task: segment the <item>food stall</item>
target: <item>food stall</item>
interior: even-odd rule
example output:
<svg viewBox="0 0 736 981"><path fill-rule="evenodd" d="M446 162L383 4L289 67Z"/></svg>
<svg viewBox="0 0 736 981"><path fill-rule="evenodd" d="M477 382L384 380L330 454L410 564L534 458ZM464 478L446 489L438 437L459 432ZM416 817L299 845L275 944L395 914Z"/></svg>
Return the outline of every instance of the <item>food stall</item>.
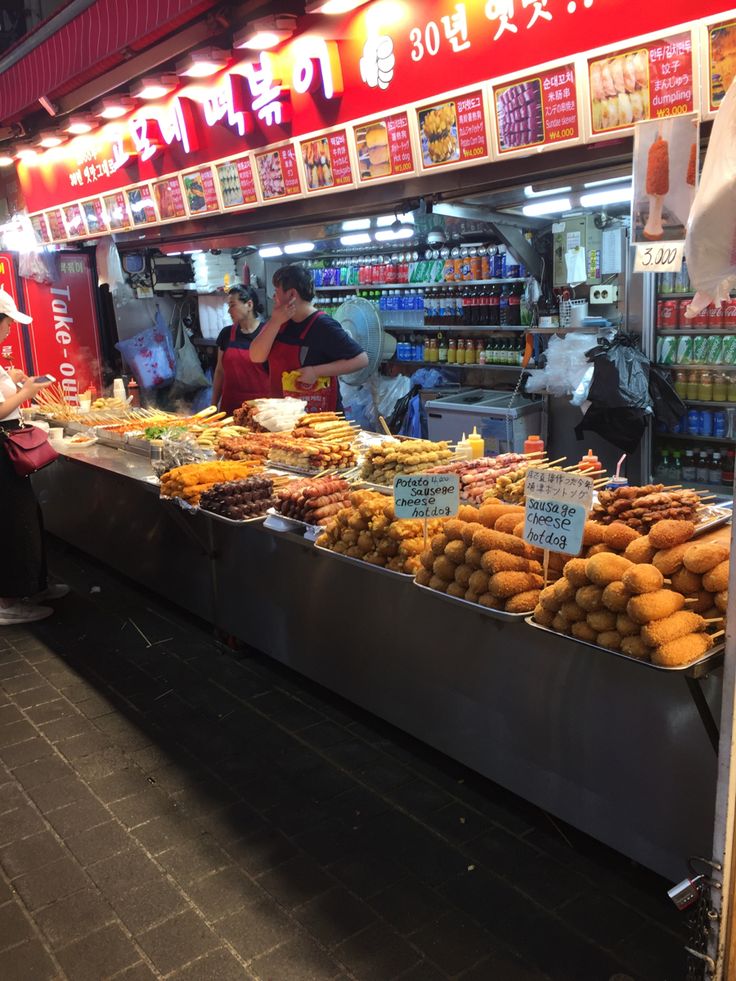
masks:
<svg viewBox="0 0 736 981"><path fill-rule="evenodd" d="M642 9L635 38L619 4L528 5L514 20L483 3L452 5L436 0L417 9L381 1L364 5L338 27L326 17L320 33L283 41L280 66L292 85L275 86L273 56L264 51L259 63L237 58L210 79L83 137L95 152L80 166L77 140L18 166L32 225L41 242L65 248L111 234L123 255L155 248L164 253L245 246L309 262L314 273L338 270L318 287L321 300L355 295L376 307L406 353L406 334L455 334L455 365L467 387L520 376L519 355L539 339L571 330L582 296L567 297L566 323L515 323L515 287L528 271L542 279L541 254L530 246L526 230L552 236L544 257L558 289L574 280L607 317L622 316L653 354L656 297L652 276L630 275L628 239L621 227L597 228L595 215L628 199L605 198L609 184L626 193L635 122L716 110L710 43L732 31L722 3L704 3L695 22L686 3ZM710 853L717 767L714 739L722 688L717 652L671 668L573 635L528 624L532 611L502 608L459 597L420 576L421 543L398 570L379 560L363 560L304 533L261 520L233 519L190 503L179 492L164 500L151 456L101 439L91 445L62 443L60 461L34 478L50 531L213 624L357 703L657 872L680 879L688 855ZM74 374L89 361L89 343L60 334L64 283L56 283L47 319L38 314L35 331L60 348L44 354L43 369L70 380L64 391L74 403ZM553 457L578 458L566 398L545 405ZM464 255L392 257L413 224L423 245L476 242ZM642 453L630 461L629 478L645 487L654 473L649 435ZM387 474L368 445L358 480L373 486ZM283 478L296 447L284 439L265 458ZM565 253L583 250L583 270L565 265ZM384 301L403 288L392 324ZM596 48L580 53L578 36L595 37ZM482 335L486 358L466 359ZM600 455L611 472L612 449L601 442ZM311 247L318 234L329 246L322 255ZM531 64L529 51L545 51L544 64ZM424 342L417 362L435 363ZM439 468L451 461L449 453L425 464ZM519 449L493 444L489 432L485 451ZM494 78L488 79L488 45L493 49ZM504 253L516 262L490 267ZM236 480L263 476L246 468ZM457 80L449 92L437 78Z"/></svg>

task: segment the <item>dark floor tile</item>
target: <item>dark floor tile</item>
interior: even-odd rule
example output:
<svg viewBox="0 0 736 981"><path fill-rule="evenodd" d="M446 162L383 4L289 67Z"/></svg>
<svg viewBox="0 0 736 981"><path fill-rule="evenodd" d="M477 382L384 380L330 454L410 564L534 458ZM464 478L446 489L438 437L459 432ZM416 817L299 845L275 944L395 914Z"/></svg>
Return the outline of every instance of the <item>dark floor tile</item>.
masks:
<svg viewBox="0 0 736 981"><path fill-rule="evenodd" d="M47 783L43 783L28 789L28 794L42 813L46 814L50 811L82 799L93 800L92 795L84 782L71 772L68 776Z"/></svg>
<svg viewBox="0 0 736 981"><path fill-rule="evenodd" d="M390 790L388 794L391 800L414 815L429 815L450 804L452 799L446 791L423 779L413 779Z"/></svg>
<svg viewBox="0 0 736 981"><path fill-rule="evenodd" d="M548 909L553 910L583 894L591 892L591 883L572 869L544 856L528 856L525 860L518 865L515 877L518 887L536 902Z"/></svg>
<svg viewBox="0 0 736 981"><path fill-rule="evenodd" d="M142 961L134 965L115 975L114 981L156 981L157 976L145 962Z"/></svg>
<svg viewBox="0 0 736 981"><path fill-rule="evenodd" d="M106 751L112 747L112 743L108 736L96 731L90 731L64 739L56 743L56 748L69 760L75 762L86 757Z"/></svg>
<svg viewBox="0 0 736 981"><path fill-rule="evenodd" d="M427 925L412 934L411 941L422 950L425 956L449 975L455 975L468 969L491 953L496 943L489 933L460 913L452 911L446 913L437 921Z"/></svg>
<svg viewBox="0 0 736 981"><path fill-rule="evenodd" d="M116 898L126 893L143 882L161 877L161 873L155 864L139 848L130 848L112 857L100 861L88 867L87 872L103 894L109 898Z"/></svg>
<svg viewBox="0 0 736 981"><path fill-rule="evenodd" d="M332 874L360 897L367 899L383 889L405 877L408 873L399 864L373 854L368 857L364 856L348 859L342 859L330 865L329 870Z"/></svg>
<svg viewBox="0 0 736 981"><path fill-rule="evenodd" d="M11 843L23 837L46 830L46 826L43 820L29 804L24 803L19 806L0 815L0 845Z"/></svg>
<svg viewBox="0 0 736 981"><path fill-rule="evenodd" d="M332 745L323 750L328 758L345 769L351 771L366 767L381 759L381 754L366 742L354 738Z"/></svg>
<svg viewBox="0 0 736 981"><path fill-rule="evenodd" d="M301 730L299 734L301 738L311 745L317 748L322 748L336 745L351 739L351 734L343 727L331 721L322 721Z"/></svg>
<svg viewBox="0 0 736 981"><path fill-rule="evenodd" d="M28 799L22 787L16 782L8 771L0 766L0 816L21 807L26 807L28 803Z"/></svg>
<svg viewBox="0 0 736 981"><path fill-rule="evenodd" d="M330 981L340 974L340 967L310 938L303 936L298 937L280 946L272 952L255 959L249 968L261 981L270 981L274 979L281 981Z"/></svg>
<svg viewBox="0 0 736 981"><path fill-rule="evenodd" d="M628 937L639 932L642 926L642 917L638 912L611 897L594 894L586 894L571 902L558 911L558 915L573 928L601 946L609 949L614 948Z"/></svg>
<svg viewBox="0 0 736 981"><path fill-rule="evenodd" d="M65 837L78 834L88 829L109 821L110 813L104 806L95 800L84 798L48 813L45 817L61 837Z"/></svg>
<svg viewBox="0 0 736 981"><path fill-rule="evenodd" d="M194 842L201 835L202 831L199 827L177 812L171 812L163 816L159 817L138 826L131 832L146 850L155 855L188 842Z"/></svg>
<svg viewBox="0 0 736 981"><path fill-rule="evenodd" d="M491 826L490 818L460 803L453 802L427 816L425 821L444 836L455 842L464 843L469 841L488 831Z"/></svg>
<svg viewBox="0 0 736 981"><path fill-rule="evenodd" d="M19 766L33 762L47 756L53 755L53 749L43 738L37 737L0 749L0 758L11 771Z"/></svg>
<svg viewBox="0 0 736 981"><path fill-rule="evenodd" d="M615 948L612 953L618 963L626 964L632 972L639 972L644 977L658 981L662 979L669 981L677 981L686 975L687 956L684 950L684 942L679 938L650 924L642 924L638 933L631 936Z"/></svg>
<svg viewBox="0 0 736 981"><path fill-rule="evenodd" d="M275 868L294 857L298 854L294 846L277 830L266 828L227 846L228 854L248 872L252 875L257 875Z"/></svg>
<svg viewBox="0 0 736 981"><path fill-rule="evenodd" d="M181 893L166 878L148 879L143 883L112 897L111 903L119 917L132 933L137 934L144 931L183 910L187 904Z"/></svg>
<svg viewBox="0 0 736 981"><path fill-rule="evenodd" d="M245 970L240 962L231 952L224 948L219 948L212 951L201 958L175 972L172 976L172 981L248 981L252 976L250 972ZM127 977L123 976L115 981L127 981Z"/></svg>
<svg viewBox="0 0 736 981"><path fill-rule="evenodd" d="M74 712L70 709L66 714L54 721L50 721L42 727L43 736L51 742L56 743L62 740L85 733L93 732L94 728L88 720ZM46 708L56 702L48 702ZM63 705L69 705L64 700Z"/></svg>
<svg viewBox="0 0 736 981"><path fill-rule="evenodd" d="M412 877L408 877L392 885L373 896L369 901L371 906L390 923L393 928L402 934L409 934L440 918L447 911L447 902L440 894Z"/></svg>
<svg viewBox="0 0 736 981"><path fill-rule="evenodd" d="M43 704L58 698L59 693L57 689L47 684L40 685L18 693L12 696L14 704L23 709Z"/></svg>
<svg viewBox="0 0 736 981"><path fill-rule="evenodd" d="M139 943L161 974L167 974L218 946L217 937L201 918L192 909L176 915L137 937Z"/></svg>
<svg viewBox="0 0 736 981"><path fill-rule="evenodd" d="M71 704L64 698L57 698L44 704L26 709L25 714L34 724L42 728L43 732L46 724L75 714Z"/></svg>
<svg viewBox="0 0 736 981"><path fill-rule="evenodd" d="M87 888L66 897L34 913L35 921L46 937L53 948L63 947L72 941L93 932L114 921L115 915L112 909L96 890Z"/></svg>
<svg viewBox="0 0 736 981"><path fill-rule="evenodd" d="M262 890L237 867L228 867L191 883L185 891L195 905L201 910L207 920L214 921L247 905L261 901L263 897Z"/></svg>
<svg viewBox="0 0 736 981"><path fill-rule="evenodd" d="M0 976L5 981L49 981L58 978L58 972L51 958L38 940L31 940L19 947L15 947L0 954Z"/></svg>
<svg viewBox="0 0 736 981"><path fill-rule="evenodd" d="M421 961L408 971L401 974L400 981L447 981L447 976L435 966L426 961ZM487 976L483 981L508 981L500 976L496 978ZM463 981L465 981L465 975L463 975Z"/></svg>
<svg viewBox="0 0 736 981"><path fill-rule="evenodd" d="M286 909L293 909L334 887L335 879L325 872L318 864L307 858L297 857L258 877L257 883Z"/></svg>
<svg viewBox="0 0 736 981"><path fill-rule="evenodd" d="M109 804L109 808L118 820L130 830L148 821L171 812L172 808L171 802L166 795L154 788L150 787L141 793L130 796L116 802Z"/></svg>
<svg viewBox="0 0 736 981"><path fill-rule="evenodd" d="M568 927L551 916L538 920L534 930L534 942L520 952L528 962L555 981L591 981L598 978L607 979L622 970L622 963L598 947L589 943L567 928ZM675 979L681 975L669 975L664 963L660 959L655 977L662 979L671 977ZM643 962L637 961L637 970L641 970Z"/></svg>
<svg viewBox="0 0 736 981"><path fill-rule="evenodd" d="M117 925L112 924L66 946L58 951L56 956L69 977L77 981L99 981L103 978L107 978L140 960L140 954L134 945Z"/></svg>
<svg viewBox="0 0 736 981"><path fill-rule="evenodd" d="M266 825L263 819L258 815L246 804L242 802L236 802L201 816L197 820L197 824L225 846L246 836L265 829Z"/></svg>
<svg viewBox="0 0 736 981"><path fill-rule="evenodd" d="M486 960L462 975L462 981L546 981L546 977L535 968L527 964L518 956L510 952L496 951ZM599 981L592 978L588 981ZM601 981L609 980L601 977Z"/></svg>
<svg viewBox="0 0 736 981"><path fill-rule="evenodd" d="M218 922L217 927L218 934L226 939L245 960L249 960L266 952L294 936L295 928L273 900L267 899L238 912Z"/></svg>
<svg viewBox="0 0 736 981"><path fill-rule="evenodd" d="M71 858L64 857L42 868L21 876L14 880L14 887L28 908L32 911L86 887L88 882L80 866Z"/></svg>
<svg viewBox="0 0 736 981"><path fill-rule="evenodd" d="M365 928L376 919L376 914L367 904L355 898L341 885L313 899L292 912L310 934L326 947L332 947Z"/></svg>
<svg viewBox="0 0 736 981"><path fill-rule="evenodd" d="M332 955L363 981L386 981L407 970L421 959L415 949L384 923L376 923L336 947Z"/></svg>
<svg viewBox="0 0 736 981"><path fill-rule="evenodd" d="M90 787L95 794L104 803L110 804L114 802L142 792L148 789L151 785L142 772L133 765L120 771L111 774L98 780L90 780Z"/></svg>
<svg viewBox="0 0 736 981"><path fill-rule="evenodd" d="M11 901L0 906L0 951L16 945L35 936L32 924L18 903Z"/></svg>
<svg viewBox="0 0 736 981"><path fill-rule="evenodd" d="M88 829L80 834L67 837L65 843L81 864L86 866L111 857L126 849L130 846L130 838L122 828L114 821L107 822Z"/></svg>
<svg viewBox="0 0 736 981"><path fill-rule="evenodd" d="M185 884L189 883L196 879L230 865L231 859L210 835L202 833L195 839L162 852L157 857L157 861L179 882Z"/></svg>
<svg viewBox="0 0 736 981"><path fill-rule="evenodd" d="M14 775L27 790L60 779L73 777L73 771L70 766L59 758L54 756L21 766L14 771Z"/></svg>
<svg viewBox="0 0 736 981"><path fill-rule="evenodd" d="M43 831L8 844L0 850L0 862L8 878L12 879L20 875L33 871L64 857L65 853L64 849L50 831Z"/></svg>
<svg viewBox="0 0 736 981"><path fill-rule="evenodd" d="M542 857L540 852L526 843L526 841L508 833L500 828L494 828L468 843L467 848L474 860L496 874L517 880L521 870L532 866L534 862Z"/></svg>
<svg viewBox="0 0 736 981"><path fill-rule="evenodd" d="M31 724L20 717L21 721L16 721L9 724L0 726L0 747L6 747L26 740L37 736L37 731Z"/></svg>

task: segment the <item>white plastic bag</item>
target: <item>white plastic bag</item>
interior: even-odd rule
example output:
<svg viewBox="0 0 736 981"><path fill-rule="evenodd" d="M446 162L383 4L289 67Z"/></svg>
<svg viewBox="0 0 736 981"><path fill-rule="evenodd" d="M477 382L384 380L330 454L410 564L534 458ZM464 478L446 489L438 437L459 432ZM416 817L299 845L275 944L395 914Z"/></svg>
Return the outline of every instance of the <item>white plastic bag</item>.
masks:
<svg viewBox="0 0 736 981"><path fill-rule="evenodd" d="M526 393L542 393L555 396L569 395L577 392L590 366L585 355L587 351L596 346L597 338L596 334L572 333L561 337L552 335L547 350L547 364L545 369L531 372L526 384Z"/></svg>
<svg viewBox="0 0 736 981"><path fill-rule="evenodd" d="M690 280L696 294L687 310L686 317L692 318L710 303L727 299L731 288L736 284L736 86L732 83L718 110L712 129L699 187L690 212L686 237L685 254Z"/></svg>

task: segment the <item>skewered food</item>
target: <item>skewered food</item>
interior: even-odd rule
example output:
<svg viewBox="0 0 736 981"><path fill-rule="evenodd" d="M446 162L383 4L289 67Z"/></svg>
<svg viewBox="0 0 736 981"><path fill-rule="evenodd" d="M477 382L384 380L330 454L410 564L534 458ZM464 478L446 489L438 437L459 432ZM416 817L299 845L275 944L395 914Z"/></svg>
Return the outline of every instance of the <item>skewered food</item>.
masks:
<svg viewBox="0 0 736 981"><path fill-rule="evenodd" d="M313 525L324 525L343 508L349 505L350 486L345 480L338 478L321 478L294 481L276 493L275 508L280 514Z"/></svg>
<svg viewBox="0 0 736 981"><path fill-rule="evenodd" d="M271 445L275 437L271 434L263 433L248 432L241 427L236 427L241 431L234 435L227 429L223 430L217 441L216 447L218 455L225 459L232 460L242 460L251 459L265 462Z"/></svg>
<svg viewBox="0 0 736 981"><path fill-rule="evenodd" d="M640 537L640 533L633 528L620 521L616 521L611 524L603 527L603 543L614 551L619 552L624 552L628 545L634 542Z"/></svg>
<svg viewBox="0 0 736 981"><path fill-rule="evenodd" d="M651 563L657 550L652 545L648 535L644 535L630 542L624 551L624 557L635 563Z"/></svg>
<svg viewBox="0 0 736 981"><path fill-rule="evenodd" d="M689 547L687 543L683 543L674 547L658 551L651 562L661 571L663 575L668 577L675 573L682 565L684 555Z"/></svg>
<svg viewBox="0 0 736 981"><path fill-rule="evenodd" d="M691 521L665 519L654 525L649 532L649 540L656 549L670 548L690 540L694 536L695 526Z"/></svg>
<svg viewBox="0 0 736 981"><path fill-rule="evenodd" d="M668 519L691 521L695 521L701 498L693 491L684 489L680 490L665 491L663 485L658 484L639 487L629 486L610 491L601 491L598 496L598 501L591 513L591 519L604 524L620 522L642 532L647 532L656 524Z"/></svg>
<svg viewBox="0 0 736 981"><path fill-rule="evenodd" d="M437 464L451 457L451 452L447 442L432 442L424 440L395 441L391 440L368 448L361 472L361 479L376 484L391 486L396 475L425 472Z"/></svg>
<svg viewBox="0 0 736 981"><path fill-rule="evenodd" d="M327 469L339 468L346 469L355 465L357 457L351 442L330 442L312 438L303 438L297 439L290 436L277 435L271 444L268 458L271 463L301 470L318 472Z"/></svg>
<svg viewBox="0 0 736 981"><path fill-rule="evenodd" d="M608 584L605 588L602 595L602 603L605 608L609 610L618 613L625 612L627 608L628 603L632 596L621 581L615 581Z"/></svg>
<svg viewBox="0 0 736 981"><path fill-rule="evenodd" d="M706 573L727 559L729 555L729 550L727 545L719 541L709 541L690 544L682 555L682 562L689 571L700 574Z"/></svg>
<svg viewBox="0 0 736 981"><path fill-rule="evenodd" d="M711 637L706 633L692 633L671 641L651 650L651 659L653 663L664 666L678 666L688 664L702 657L713 645Z"/></svg>
<svg viewBox="0 0 736 981"><path fill-rule="evenodd" d="M650 622L641 628L642 639L650 646L658 646L679 638L688 634L705 630L707 625L703 617L688 610L680 610L669 616L662 619Z"/></svg>
<svg viewBox="0 0 736 981"><path fill-rule="evenodd" d="M648 660L652 649L644 643L643 639L639 636L631 635L633 636L624 636L621 641L620 649L623 654L642 660Z"/></svg>
<svg viewBox="0 0 736 981"><path fill-rule="evenodd" d="M709 570L703 575L702 582L703 588L708 591L713 593L717 593L728 588L729 574L729 561L725 560Z"/></svg>
<svg viewBox="0 0 736 981"><path fill-rule="evenodd" d="M222 482L244 479L258 474L263 470L259 463L247 462L224 461L207 461L199 463L194 463L175 468L163 474L160 479L161 497L179 497L191 504L199 505L201 494L215 484Z"/></svg>
<svg viewBox="0 0 736 981"><path fill-rule="evenodd" d="M243 520L264 515L273 502L273 485L271 480L261 477L252 477L247 479L215 484L200 496L200 508L233 520Z"/></svg>
<svg viewBox="0 0 736 981"><path fill-rule="evenodd" d="M662 589L656 591L632 597L628 602L626 610L629 617L636 622L643 624L662 619L671 615L684 607L686 599L680 594L667 589Z"/></svg>
<svg viewBox="0 0 736 981"><path fill-rule="evenodd" d="M662 588L664 584L664 578L659 570L651 564L640 564L632 567L623 574L622 581L625 588L635 595L653 592Z"/></svg>
<svg viewBox="0 0 736 981"><path fill-rule="evenodd" d="M623 574L633 565L624 557L609 553L599 553L586 560L586 575L590 581L602 586L606 585L622 578Z"/></svg>
<svg viewBox="0 0 736 981"><path fill-rule="evenodd" d="M340 442L351 441L355 438L356 432L355 426L338 413L331 412L304 415L299 418L291 434L295 438L309 438L318 439L329 442Z"/></svg>

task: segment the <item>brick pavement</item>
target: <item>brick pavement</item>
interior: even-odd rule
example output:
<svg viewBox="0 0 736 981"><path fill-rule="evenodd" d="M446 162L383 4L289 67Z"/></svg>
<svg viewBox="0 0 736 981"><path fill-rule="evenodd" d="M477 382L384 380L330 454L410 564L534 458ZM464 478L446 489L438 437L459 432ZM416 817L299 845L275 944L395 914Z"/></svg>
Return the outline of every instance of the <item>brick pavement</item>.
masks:
<svg viewBox="0 0 736 981"><path fill-rule="evenodd" d="M145 981L156 977L182 981L394 981L606 981L618 974L637 981L677 981L684 977L683 922L665 897L667 883L494 785L255 652L237 656L214 643L206 628L57 542L52 551L55 573L75 587L52 620L26 627L0 628L0 977L5 981Z"/></svg>

